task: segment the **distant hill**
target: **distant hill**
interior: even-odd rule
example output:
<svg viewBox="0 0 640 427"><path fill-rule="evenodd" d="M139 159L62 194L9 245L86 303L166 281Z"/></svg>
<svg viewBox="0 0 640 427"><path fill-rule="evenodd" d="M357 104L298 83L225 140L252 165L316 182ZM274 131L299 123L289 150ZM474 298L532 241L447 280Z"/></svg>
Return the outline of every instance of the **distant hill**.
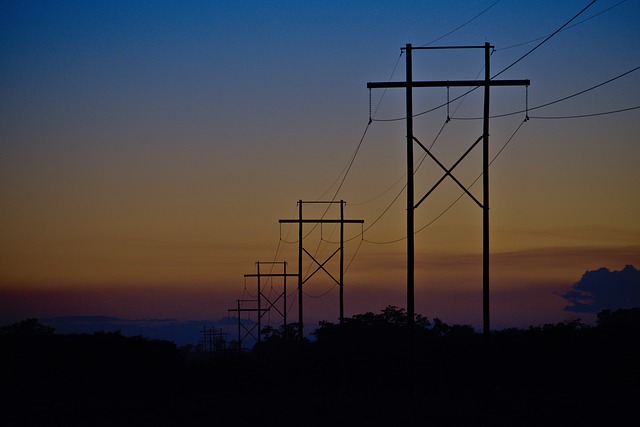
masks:
<svg viewBox="0 0 640 427"><path fill-rule="evenodd" d="M41 319L41 323L55 329L57 333L68 334L75 333L114 332L119 331L126 336L141 336L152 339L159 339L172 341L179 347L190 344L195 345L202 339L202 328L222 328L223 333L227 333L228 341L235 339L237 335L237 319L233 318L229 319L225 318L216 320L190 320L186 321L174 319L124 319L108 316L66 316L45 319Z"/></svg>

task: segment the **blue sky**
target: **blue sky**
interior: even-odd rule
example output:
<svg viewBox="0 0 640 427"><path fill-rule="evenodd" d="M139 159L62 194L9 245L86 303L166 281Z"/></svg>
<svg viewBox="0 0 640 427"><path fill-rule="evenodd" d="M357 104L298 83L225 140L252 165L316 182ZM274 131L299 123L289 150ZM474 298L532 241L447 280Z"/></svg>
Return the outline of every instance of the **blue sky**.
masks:
<svg viewBox="0 0 640 427"><path fill-rule="evenodd" d="M366 128L366 135L337 197L347 201L347 215L373 225L360 240L361 229L350 229L347 314L404 304L404 242L382 245L370 243L404 238L404 196L391 203L402 187L405 171L404 121L374 121L369 127L369 81L403 80L405 63L400 50L405 44L470 45L494 44L491 66L495 74L517 60L589 5L589 1L340 2L31 2L5 1L0 4L0 237L0 290L21 303L7 303L9 321L32 316L87 315L197 319L217 317L244 294L243 274L253 272L255 260L287 259L295 269L296 247L280 240L296 230L278 227L278 219L295 216L296 201L331 197ZM519 128L523 114L491 120L492 154L511 141L492 166L492 249L495 253L496 318L503 325L559 320L566 316L562 294L588 270L640 265L640 202L637 196L639 109L622 113L578 119L532 119ZM640 5L634 1L597 1L572 23L499 77L532 80L527 101L534 107L581 92L640 66ZM426 227L417 237L419 313L478 325L480 214L468 199L439 216L460 194L449 182L416 213L416 228ZM639 71L560 103L529 112L531 116L568 116L603 112L640 106ZM481 52L417 52L414 56L414 78L427 80L474 79L483 69ZM479 134L478 121L454 120L446 125L433 151L446 164L452 164ZM374 120L404 117L403 91L372 91ZM492 114L522 110L526 105L524 88L499 88L492 91ZM416 137L433 142L446 117L444 107L415 119ZM415 92L414 111L426 111L447 101L445 89L427 89ZM453 118L480 116L481 95L474 93L449 106ZM316 317L333 316L335 291L324 281L308 291L329 296L316 302ZM416 176L418 194L439 177L439 169L426 161ZM478 175L478 157L474 154L460 166L459 178L468 184ZM318 252L331 251L329 244L316 237ZM43 293L65 296L48 306ZM463 91L451 89L452 100Z"/></svg>

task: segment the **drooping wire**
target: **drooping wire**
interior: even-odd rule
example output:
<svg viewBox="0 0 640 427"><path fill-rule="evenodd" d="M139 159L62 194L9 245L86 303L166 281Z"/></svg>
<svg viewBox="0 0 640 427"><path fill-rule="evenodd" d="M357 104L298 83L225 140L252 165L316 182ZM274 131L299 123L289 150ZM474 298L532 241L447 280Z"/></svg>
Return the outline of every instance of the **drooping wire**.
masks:
<svg viewBox="0 0 640 427"><path fill-rule="evenodd" d="M339 180L341 181L331 199L331 203L335 201L353 165L364 140L368 130L372 122L372 117L377 111L386 92L386 88L381 98L378 103L375 110L372 115L371 106L372 106L371 97L371 89L369 92L369 120L353 154L348 163L341 173L332 184L317 200L321 200ZM395 64L392 72L388 80L391 81L402 56L402 50ZM323 240L321 238L314 253L314 258L318 253ZM324 218L331 207L331 204L328 204L320 219ZM308 236L317 228L318 224L315 224L309 232L304 237ZM310 265L307 274L311 269L312 265ZM343 179L340 180L341 175Z"/></svg>
<svg viewBox="0 0 640 427"><path fill-rule="evenodd" d="M627 75L640 69L640 65L634 68L617 76L599 84L595 85L591 87L568 96L564 97L554 101L550 102L534 107L530 108L530 110L534 110L546 107L569 99L583 94L595 89L603 86L621 78Z"/></svg>
<svg viewBox="0 0 640 427"><path fill-rule="evenodd" d="M496 74L491 78L493 79L507 71L536 50L559 32L577 18L594 4L597 0L592 0L589 4L563 25L555 31L548 36L538 44L508 66Z"/></svg>
<svg viewBox="0 0 640 427"><path fill-rule="evenodd" d="M450 96L449 92L450 88L447 86L447 117L445 121L432 142L429 148L430 151L434 146L438 140L442 133L446 124L451 120L449 110ZM391 186L385 190L380 194L364 202L354 203L349 203L352 205L365 205L374 201L378 199L391 190L406 177L406 172L395 182ZM415 173L420 166L424 161L427 155L425 153L417 164L417 166L414 172ZM462 104L462 102L454 109L454 115ZM395 202L406 186L406 184L394 200ZM484 64L483 66L476 76L476 79L484 68ZM463 94L463 95L455 99L456 100L462 98L467 94Z"/></svg>
<svg viewBox="0 0 640 427"><path fill-rule="evenodd" d="M450 205L441 212L433 219L428 223L417 230L414 231L414 235L416 235L434 223L439 219L455 205L466 193L462 192L459 197L454 200ZM516 129L503 146L489 163L490 167L493 163L504 150L513 139L520 129L525 122L525 120L523 120ZM407 236L406 236L392 240L384 241L375 241L362 238L367 243L382 245L383 244L390 244L399 242L406 240ZM482 176L482 172L467 188L471 188ZM364 230L366 233L367 229Z"/></svg>
<svg viewBox="0 0 640 427"><path fill-rule="evenodd" d="M461 25L450 31L442 36L439 37L425 44L421 45L421 47L424 47L432 44L450 35L464 27L478 18L489 10L502 0L497 0L492 4L488 7L470 19Z"/></svg>
<svg viewBox="0 0 640 427"><path fill-rule="evenodd" d="M304 295L311 298L318 299L316 298L321 298L325 296L335 289L335 288L337 285L338 284L334 282L334 284L326 291L320 294L316 295L309 294L308 292L304 291L303 290L303 295Z"/></svg>
<svg viewBox="0 0 640 427"><path fill-rule="evenodd" d="M282 242L288 244L294 244L298 243L298 240L290 241L288 239L291 232L292 227L289 223L287 233L285 238L282 237L282 223L279 223L280 231L279 235L280 233L279 240ZM295 216L298 211L298 209L294 209L294 211L291 216ZM277 258L278 251L280 247L280 245L277 246L275 258Z"/></svg>
<svg viewBox="0 0 640 427"><path fill-rule="evenodd" d="M251 298L257 298L257 295L254 295L250 293L247 287L246 278L245 276L244 281L244 286L243 297L245 293L247 295Z"/></svg>
<svg viewBox="0 0 640 427"><path fill-rule="evenodd" d="M366 205L373 202L373 201L377 200L386 194L394 188L401 182L403 181L406 176L406 174L404 174L389 187L381 193L375 196L374 197L363 202L354 203L350 203L350 205L355 206L359 206Z"/></svg>
<svg viewBox="0 0 640 427"><path fill-rule="evenodd" d="M361 147L370 125L374 121L373 119L379 108L386 93L387 89L385 88L382 93L381 97L375 109L371 113L371 108L372 104L371 99L371 88L369 92L369 120L353 154L343 169L327 190L320 195L316 200L322 200L325 196L336 184L342 176L341 182L332 199L334 201L348 175L357 155ZM388 79L389 82L394 76L403 53L402 50L399 56Z"/></svg>
<svg viewBox="0 0 640 427"><path fill-rule="evenodd" d="M405 184L388 206L381 213L363 232L368 230L374 226L388 211L404 191L407 185ZM440 137L446 125L450 121L448 112L447 118L429 147L430 152L431 151ZM388 189L380 195L366 202L360 204L365 204L377 199L388 192L403 179L406 177L406 173ZM428 156L424 153L414 169L414 175ZM454 115L463 103L459 103L454 111ZM484 68L484 65L475 77L479 76ZM455 99L463 98L467 95L465 93L460 97ZM449 100L449 89L447 94L448 102Z"/></svg>
<svg viewBox="0 0 640 427"><path fill-rule="evenodd" d="M368 230L374 226L388 211L395 203L406 189L407 185L406 183L394 198L389 204L381 213L361 234L363 236L364 232ZM445 120L445 121L440 129L429 147L429 150L432 150L442 133L445 127L449 120ZM406 177L406 172L399 180L381 194L368 201L363 203L359 203L358 205L362 205L370 202L377 199L392 189L399 182ZM413 172L415 174L426 159L427 154L425 153L416 165ZM355 235L353 238L346 240L346 242L351 241L360 236ZM460 108L461 104L459 104L456 109Z"/></svg>
<svg viewBox="0 0 640 427"><path fill-rule="evenodd" d="M505 71L510 68L523 59L547 41L558 32L568 25L572 21L578 16L591 6L597 0L594 0L580 12L564 25L557 30L546 38L539 44L532 49L513 63L494 76L494 78ZM340 185L337 190L334 196L333 201L336 198L348 174L357 153L358 152L370 123L373 121L371 111L370 112L370 119L356 150L356 151L347 165L345 175L342 180ZM476 18L498 3L498 0L478 15L471 20ZM439 106L428 111L417 114L413 117L418 116L442 107L443 106ZM466 93L455 99L456 100L476 89L475 87ZM447 99L447 110L449 107L450 99ZM457 30L471 21L468 22L454 30L452 32ZM430 44L440 39L437 39L429 43ZM380 121L392 121L390 120L377 120ZM371 109L371 101L370 103L370 111ZM339 176L336 180L336 183L339 178ZM447 114L447 115L449 119L449 114ZM400 120L405 118L401 118ZM528 113L528 107L527 110Z"/></svg>
<svg viewBox="0 0 640 427"><path fill-rule="evenodd" d="M459 197L452 202L449 206L433 219L428 223L416 230L414 234L417 234L425 229L434 223L455 205L466 193L462 192ZM505 143L487 165L491 166L494 162L506 148L513 139L520 129L527 120L523 120L518 126L512 134ZM468 186L469 190L481 178L483 174L482 173Z"/></svg>
<svg viewBox="0 0 640 427"><path fill-rule="evenodd" d="M620 109L614 110L595 113L577 115L565 116L531 116L530 119L571 119L592 117L606 115L615 114L629 111L633 110L640 109L640 106L631 107Z"/></svg>
<svg viewBox="0 0 640 427"><path fill-rule="evenodd" d="M592 5L594 4L596 0L594 0L568 21L555 31L548 36L541 42L519 58L513 62L491 78L492 79L500 75L515 65L541 46L554 36L561 30L564 28ZM411 117L418 117L432 112L446 106L446 104L443 104L415 114ZM391 122L405 120L406 116L388 119L373 119L374 121L385 122ZM478 89L481 86L477 86L470 89L461 95L452 100L455 101Z"/></svg>
<svg viewBox="0 0 640 427"><path fill-rule="evenodd" d="M355 250L353 255L350 260L346 266L344 270L344 273L346 273L353 262L359 251L361 247L364 240L363 236L364 232L362 228L360 235L361 238L359 243Z"/></svg>
<svg viewBox="0 0 640 427"><path fill-rule="evenodd" d="M556 100L533 107L529 107L525 110L520 110L502 114L495 115L491 115L490 118L500 118L523 113L547 107L567 100L589 92L621 78L633 72L640 70L640 66L638 66L617 76L588 88ZM452 120L481 120L483 117L452 117Z"/></svg>
<svg viewBox="0 0 640 427"><path fill-rule="evenodd" d="M351 158L345 173L342 179L331 200L331 201L335 201L353 165L364 140L368 130L370 126L368 123L361 137L357 146L356 150Z"/></svg>
<svg viewBox="0 0 640 427"><path fill-rule="evenodd" d="M395 203L406 189L407 185L405 182L405 184L395 197L379 215L376 219L365 228L362 233L363 234L374 226L389 210ZM444 122L440 130L430 145L429 150L431 150L439 138L446 125L446 121ZM415 168L413 172L415 174L425 160L427 156L425 152ZM400 241L406 239L405 237L397 241Z"/></svg>
<svg viewBox="0 0 640 427"><path fill-rule="evenodd" d="M343 243L348 243L356 239L356 238L360 238L362 242L362 240L364 232L364 224L362 224L362 227L361 232L350 238L344 240ZM349 266L353 261L354 260L357 253L360 248L361 242L357 247L355 252L344 271L345 272L347 271ZM328 243L340 244L339 243L341 242L334 242L332 241Z"/></svg>
<svg viewBox="0 0 640 427"><path fill-rule="evenodd" d="M604 10L584 19L562 29L564 31L577 26L596 17L609 11L620 5L627 0L622 0L614 5ZM549 35L545 35L525 42L523 42L502 48L495 49L495 51L502 51L510 49L532 43L545 38Z"/></svg>
<svg viewBox="0 0 640 427"><path fill-rule="evenodd" d="M291 291L291 294L288 294L287 297L290 298L291 302L289 305L290 306L285 309L287 310L286 312L287 314L291 313L291 310L293 306L295 303L295 298L294 298L298 291L297 286L292 293Z"/></svg>

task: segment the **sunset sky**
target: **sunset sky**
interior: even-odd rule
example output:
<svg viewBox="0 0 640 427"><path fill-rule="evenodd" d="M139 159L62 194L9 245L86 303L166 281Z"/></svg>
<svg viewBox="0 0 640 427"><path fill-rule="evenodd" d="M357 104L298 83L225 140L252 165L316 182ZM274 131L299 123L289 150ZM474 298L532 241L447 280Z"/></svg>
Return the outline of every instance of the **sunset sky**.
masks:
<svg viewBox="0 0 640 427"><path fill-rule="evenodd" d="M297 272L297 226L277 222L298 217L296 201L345 200L345 217L366 222L346 225L345 315L379 310L390 304L405 307L406 295L406 167L404 90L372 90L370 123L369 81L403 81L405 74L404 46L495 45L490 67L493 76L520 59L585 8L591 1L485 1L272 1L1 1L0 11L0 321L71 315L106 315L127 318L219 319L241 298L256 296L256 281L242 276L256 272L256 261L288 261L288 273ZM640 267L640 108L640 77L640 69L613 79L640 66L640 1L598 0L564 28L501 75L499 79L531 79L528 95L523 87L493 88L491 94L491 115L519 113L491 119L491 158L500 153L491 166L491 245L492 325L499 328L575 319L562 296L588 269ZM462 192L449 178L416 211L416 313L481 327L482 215L480 208ZM451 87L448 124L446 106L415 117L414 134L448 167L482 134L482 120L458 120L482 116L482 92ZM483 78L482 50L422 51L412 54L415 80L450 80ZM319 273L305 285L308 322L338 319L338 292L330 278ZM337 226L316 227L305 226L305 247L322 259L336 250ZM422 88L414 90L414 113L429 111L448 102L445 88ZM441 177L442 170L427 157L415 173L417 200ZM470 185L482 172L479 147L455 169L458 180ZM304 206L306 218L323 216L324 205ZM263 282L266 293L280 293L282 281ZM288 279L289 303L295 299L295 280ZM470 190L481 199L481 180ZM335 205L325 217L338 218ZM326 264L338 275L335 259ZM424 154L416 147L416 165ZM307 258L302 271L313 271ZM295 304L289 319L298 318ZM523 124L528 104L530 120Z"/></svg>

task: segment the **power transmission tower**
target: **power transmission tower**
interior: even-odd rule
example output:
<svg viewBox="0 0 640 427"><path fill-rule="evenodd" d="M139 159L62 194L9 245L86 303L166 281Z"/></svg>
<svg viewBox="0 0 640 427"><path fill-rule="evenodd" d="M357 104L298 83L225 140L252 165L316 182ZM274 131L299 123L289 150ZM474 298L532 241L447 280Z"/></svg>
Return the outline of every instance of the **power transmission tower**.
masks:
<svg viewBox="0 0 640 427"><path fill-rule="evenodd" d="M367 88L406 88L406 98L407 184L407 310L409 327L413 327L415 320L414 293L414 211L418 205L414 204L414 182L413 145L416 141L445 171L445 176L451 177L483 209L483 334L488 337L490 330L489 288L489 175L488 171L489 161L489 130L490 86L526 86L530 85L530 80L492 80L490 76L490 49L495 47L486 42L484 46L413 47L408 43L404 49L406 56L406 80L402 82L367 82ZM480 87L484 87L483 133L481 138L483 142L483 200L481 204L451 173L453 169L480 140L476 141L473 145L453 167L449 169L445 168L413 135L413 104L412 93L414 87ZM430 49L484 49L485 57L485 76L483 80L438 81L413 81L412 74L412 50L429 50ZM419 205L435 187L419 201Z"/></svg>
<svg viewBox="0 0 640 427"><path fill-rule="evenodd" d="M213 330L213 349L214 353L217 352L221 351L226 349L226 338L225 338L227 334L223 332L221 328L218 328Z"/></svg>
<svg viewBox="0 0 640 427"><path fill-rule="evenodd" d="M205 355L213 352L213 348L212 343L213 343L212 336L213 338L213 333L211 328L207 329L206 327L203 327L202 331L201 329L202 337L200 343L202 350L202 351Z"/></svg>
<svg viewBox="0 0 640 427"><path fill-rule="evenodd" d="M298 219L282 219L278 221L281 223L298 223L298 301L299 339L302 340L303 336L303 300L302 287L318 270L322 270L339 286L339 320L341 324L344 319L344 295L343 291L344 279L344 224L357 223L363 224L365 220L348 220L344 219L344 209L345 203L343 200L337 201L306 201L298 200ZM303 246L303 223L323 224L327 223L340 224L340 239L339 246L324 262L320 262L308 251ZM303 204L336 204L340 203L340 219L303 219ZM340 256L339 278L337 279L325 268L325 264L337 254ZM302 269L303 256L305 252L318 267L304 279Z"/></svg>
<svg viewBox="0 0 640 427"><path fill-rule="evenodd" d="M225 339L226 333L222 333L222 329L218 328L209 328L203 327L202 331L202 338L200 344L205 357L208 356L209 360L213 359L213 357L216 351L220 351L225 349Z"/></svg>
<svg viewBox="0 0 640 427"><path fill-rule="evenodd" d="M283 319L284 337L286 341L287 319L287 277L298 276L298 273L287 273L287 261L271 262L265 262L257 261L256 264L257 274L245 274L244 278L253 277L257 277L258 294L257 295L258 311L258 342L261 342L261 319L265 312L261 311L262 299L265 299L268 305L267 310L273 308ZM271 300L268 295L266 295L262 292L261 277L283 277L283 289L281 293L277 294L275 299ZM260 268L261 263L269 265L280 264L283 266L283 273L261 273ZM283 300L282 311L276 305L281 298Z"/></svg>
<svg viewBox="0 0 640 427"><path fill-rule="evenodd" d="M259 323L256 323L250 328L243 324L241 320L241 313L245 312L247 313L254 312L258 312L258 318L260 318L261 313L264 311L268 311L268 309L254 308L243 308L241 305L246 302L249 303L257 303L259 300L245 300L237 299L237 308L233 309L228 309L228 312L236 312L238 320L238 352L241 353L242 349L242 341L246 338L250 336L259 341L260 333L258 329L258 336L254 335L253 332ZM245 333L243 335L243 329Z"/></svg>

